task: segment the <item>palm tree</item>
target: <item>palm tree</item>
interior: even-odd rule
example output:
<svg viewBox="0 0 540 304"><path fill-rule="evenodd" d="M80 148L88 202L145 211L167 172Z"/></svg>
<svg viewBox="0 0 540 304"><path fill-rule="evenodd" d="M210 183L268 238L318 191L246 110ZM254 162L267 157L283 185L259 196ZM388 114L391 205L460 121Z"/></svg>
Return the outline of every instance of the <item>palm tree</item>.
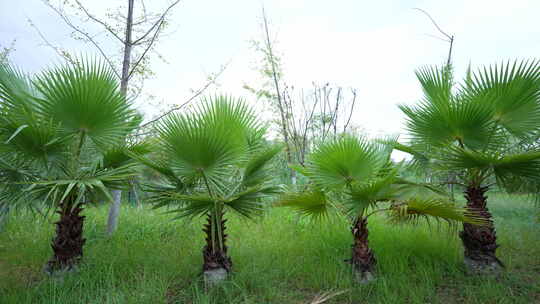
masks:
<svg viewBox="0 0 540 304"><path fill-rule="evenodd" d="M368 243L368 218L374 214L384 212L394 221L416 222L421 219L435 218L450 221L476 222L475 214L468 214L465 209L456 207L437 189L427 184L417 184L407 181L399 176L400 166L393 164L390 158L390 150L382 146L354 136L348 135L318 146L308 158L305 168L295 168L301 173L309 178L309 182L304 189L287 193L277 201L277 206L291 207L298 210L301 214L319 219L334 211L344 214L352 223L351 231L353 236L352 255L350 260L357 281L363 283L370 281L374 278L376 259Z"/></svg>
<svg viewBox="0 0 540 304"><path fill-rule="evenodd" d="M163 120L157 128L156 156L152 159L148 157L137 158L160 174L163 181L146 186L151 195L149 201L155 203L157 207L172 207L178 218L206 217L203 232L206 236L206 244L203 250L203 270L206 282L211 284L223 280L232 269L232 262L228 253L225 214L230 212L250 219L263 210L263 200L278 189L272 185L266 165L280 151L282 147L263 145L265 129L251 110L244 103L225 96L219 96L211 99L204 99L201 105L189 113L171 115Z"/></svg>
<svg viewBox="0 0 540 304"><path fill-rule="evenodd" d="M399 107L407 117L407 128L410 135L410 145L399 144L394 147L424 159L432 172L453 174L455 180L450 182L463 187L468 209L478 210L483 218L491 223L485 227L467 223L463 223L463 230L460 234L465 250L465 262L472 273L485 273L500 269L503 265L496 255L497 243L495 230L487 204L486 192L496 186L500 189L513 191L540 184L540 150L534 145L524 150L523 143L535 140L540 132L540 66L538 61L515 61L483 68L473 73L469 69L466 77L462 84L455 86L451 67L426 67L415 72L424 92L424 97L417 105L409 106L403 105Z"/></svg>
<svg viewBox="0 0 540 304"><path fill-rule="evenodd" d="M60 215L56 225L56 234L52 241L53 255L44 269L50 273L75 269L83 255L83 230L84 218L81 214L85 205L97 196L104 196L110 199L109 190L120 188L123 181L134 175L133 165L126 165L109 168L104 166L104 157L129 131L129 127L135 113L118 89L118 85L112 72L99 63L83 60L75 66L61 66L47 70L32 78L6 64L0 65L0 157L1 201L11 207L28 207L55 211Z"/></svg>

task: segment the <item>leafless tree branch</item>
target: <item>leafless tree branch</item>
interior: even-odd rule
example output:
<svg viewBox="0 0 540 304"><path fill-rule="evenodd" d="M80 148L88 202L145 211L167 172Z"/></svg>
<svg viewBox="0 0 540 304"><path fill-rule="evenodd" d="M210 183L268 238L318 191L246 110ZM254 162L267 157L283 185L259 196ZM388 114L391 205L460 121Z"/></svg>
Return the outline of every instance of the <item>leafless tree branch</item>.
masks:
<svg viewBox="0 0 540 304"><path fill-rule="evenodd" d="M213 84L215 83L217 78L223 73L228 65L229 64L226 64L215 74L199 89L190 97L183 103L178 106L174 107L167 111L163 114L152 120L139 126L138 129L141 129L148 126L152 124L173 112L181 109L190 103L196 98L199 96L207 89Z"/></svg>
<svg viewBox="0 0 540 304"><path fill-rule="evenodd" d="M54 50L58 55L66 60L70 63L74 65L77 63L71 58L65 55L67 54L60 48L61 47L55 46L51 43L49 41L39 29L38 27L34 25L33 21L29 18L28 17L28 21L30 25L38 34L42 40L45 44L47 46Z"/></svg>
<svg viewBox="0 0 540 304"><path fill-rule="evenodd" d="M449 40L445 40L449 43L449 49L447 59L447 65L450 65L452 56L452 52L454 39L454 35L450 35L443 31L436 22L427 11L424 10L419 8L412 8L419 11L426 15L431 21L439 32L445 36ZM441 39L441 38L436 37L436 38Z"/></svg>
<svg viewBox="0 0 540 304"><path fill-rule="evenodd" d="M131 69L131 70L128 75L128 79L132 77L132 75L136 69L137 67L144 58L147 53L151 48L156 40L160 32L160 27L163 22L162 20L159 26L154 33L151 40L147 45L144 51L141 55L137 60Z"/></svg>
<svg viewBox="0 0 540 304"><path fill-rule="evenodd" d="M419 11L426 15L431 21L434 25L438 31L450 40L452 39L452 36L451 36L442 30L436 22L427 11L424 10L419 8L412 8Z"/></svg>
<svg viewBox="0 0 540 304"><path fill-rule="evenodd" d="M354 110L357 94L356 89L351 89L351 90L353 94L353 98L351 107L350 111L349 116L345 125L344 124L343 132L345 132L348 127L350 123L351 118Z"/></svg>
<svg viewBox="0 0 540 304"><path fill-rule="evenodd" d="M121 37L110 28L111 27L101 20L100 20L91 14L89 12L79 1L80 0L75 0L81 10L92 20L101 25L110 33L123 44L126 42L121 38Z"/></svg>
<svg viewBox="0 0 540 304"><path fill-rule="evenodd" d="M89 42L93 44L100 53L105 60L109 65L117 77L119 78L121 77L116 70L115 66L110 60L98 43L87 33L79 28L73 24L69 18L61 11L49 3L45 1L43 1L46 5L54 11L67 25L75 31L81 34L86 37Z"/></svg>
<svg viewBox="0 0 540 304"><path fill-rule="evenodd" d="M150 27L148 31L139 38L135 40L132 44L135 45L139 43L141 41L153 31L158 25L161 26L161 24L170 10L180 2L182 0L177 0L171 4L163 13L159 19ZM155 30L157 31L160 29L159 28Z"/></svg>

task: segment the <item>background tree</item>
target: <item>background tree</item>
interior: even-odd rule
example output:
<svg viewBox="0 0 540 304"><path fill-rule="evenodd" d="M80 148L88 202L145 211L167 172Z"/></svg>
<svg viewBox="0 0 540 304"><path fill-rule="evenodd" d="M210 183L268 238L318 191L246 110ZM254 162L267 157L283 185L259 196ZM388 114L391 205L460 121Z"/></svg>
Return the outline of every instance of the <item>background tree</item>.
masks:
<svg viewBox="0 0 540 304"><path fill-rule="evenodd" d="M275 47L275 40L271 34L268 16L263 7L262 12L262 39L252 41L254 50L262 55L261 64L258 68L264 82L257 88L245 83L244 88L266 102L275 117L272 121L278 128L278 132L281 136L285 145L285 168L290 164L303 164L307 152L315 140L323 140L327 137L347 131L356 103L357 91L353 88L346 90L339 86L331 87L329 83L322 85L313 82L313 87L309 89L296 89L285 81L282 65L282 60ZM295 170L287 169L290 173L291 183L296 184L297 179Z"/></svg>
<svg viewBox="0 0 540 304"><path fill-rule="evenodd" d="M3 185L2 201L16 207L25 206L56 211L60 217L56 224L56 235L52 241L53 256L45 268L49 273L72 269L82 260L84 240L83 235L84 216L80 215L85 205L98 196L110 198L109 189L119 189L125 180L134 174L131 165L119 166L113 169L103 166L103 156L129 132L132 119L135 115L124 95L119 91L117 82L112 71L102 64L80 60L78 65L68 65L47 70L32 78L6 64L0 65L0 152L0 177Z"/></svg>
<svg viewBox="0 0 540 304"><path fill-rule="evenodd" d="M227 97L219 96L212 99L204 99L202 104L190 113L169 115L161 121L157 127L158 136L156 150L159 156L153 159L137 157L140 161L159 173L163 179L160 183L150 184L147 189L151 194L149 201L157 204L156 207L173 207L179 218L207 217L203 230L206 237L206 244L203 250L203 270L206 282L211 284L224 279L231 270L232 262L228 254L225 213L230 212L250 219L263 211L263 200L278 189L271 183L271 173L265 166L282 148L278 146L265 146L263 138L266 128L249 108L243 102Z"/></svg>
<svg viewBox="0 0 540 304"><path fill-rule="evenodd" d="M287 112L283 94L284 94L283 73L281 65L281 59L274 48L274 40L271 36L269 25L269 21L263 6L262 11L262 33L263 31L262 41L256 40L251 41L254 49L262 54L262 64L260 68L260 72L263 78L263 82L261 88L254 88L247 84L243 87L253 93L260 98L264 98L268 103L273 113L279 117L275 122L278 126L279 132L283 139L285 150L286 160L289 164L293 163L293 156L289 131L287 124ZM292 184L296 184L296 174L294 170L290 170Z"/></svg>
<svg viewBox="0 0 540 304"><path fill-rule="evenodd" d="M410 146L399 145L394 147L403 151L419 155L428 160L432 170L437 172L452 173L457 177L456 184L464 189L469 210L479 210L483 218L491 224L487 226L481 226L465 223L460 234L465 248L465 262L472 273L483 273L497 271L503 264L496 256L497 243L495 230L487 204L486 192L496 186L500 189L512 192L520 189L530 191L529 185L537 185L540 178L540 150L532 145L529 149L517 148L519 142L532 142L540 129L540 65L538 61L516 61L485 67L473 73L469 71L461 84L456 87L454 83L452 69L448 66L440 68L428 67L418 70L416 74L424 92L424 97L416 106L400 106L407 119L406 125L410 136Z"/></svg>
<svg viewBox="0 0 540 304"><path fill-rule="evenodd" d="M355 88L346 89L336 86L332 86L328 83L321 85L313 83L313 87L308 90L301 89L300 92L296 92L294 87L285 86L283 97L283 102L285 106L286 118L286 126L287 130L290 135L293 164L298 164L304 166L306 156L313 148L317 144L346 133L350 130L352 115L356 105L357 97L357 92Z"/></svg>
<svg viewBox="0 0 540 304"><path fill-rule="evenodd" d="M368 243L368 219L371 215L382 212L387 213L392 220L415 222L422 218L435 218L450 221L476 222L476 218L465 209L454 205L433 186L417 184L405 180L399 176L399 167L391 162L389 149L352 136L344 136L319 145L309 157L305 168L298 168L310 181L303 189L286 194L276 202L278 206L291 207L296 209L303 215L321 218L332 212L343 213L352 223L351 230L353 237L352 252L350 262L353 268L356 280L361 283L370 282L374 277L376 259Z"/></svg>

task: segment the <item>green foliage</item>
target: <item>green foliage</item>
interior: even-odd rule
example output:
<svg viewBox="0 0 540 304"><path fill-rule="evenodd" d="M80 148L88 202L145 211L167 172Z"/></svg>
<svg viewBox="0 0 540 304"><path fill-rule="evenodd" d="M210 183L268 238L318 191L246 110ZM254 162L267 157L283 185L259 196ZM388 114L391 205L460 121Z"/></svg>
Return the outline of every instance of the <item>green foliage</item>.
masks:
<svg viewBox="0 0 540 304"><path fill-rule="evenodd" d="M176 175L186 179L200 179L203 175L212 183L219 186L220 182L228 177L230 167L239 163L248 153L248 130L260 128L253 113L242 103L235 103L228 97L221 96L216 98L214 102L207 100L192 113L184 114L174 114L168 117L157 127L160 139L159 146L171 161L169 165Z"/></svg>
<svg viewBox="0 0 540 304"><path fill-rule="evenodd" d="M351 218L355 218L369 215L367 210L376 208L381 204L390 205L386 208L374 210L374 213L383 211L389 213L393 220L409 221L420 216L424 218L432 217L452 221L478 222L474 214L469 214L463 209L450 202L435 186L415 183L404 179L399 176L401 167L392 163L389 159L389 150L363 139L347 136L323 144L308 158L306 168L301 171L312 181L302 191L285 194L277 201L277 206L291 207L297 210L303 215L321 218L332 209L341 212Z"/></svg>
<svg viewBox="0 0 540 304"><path fill-rule="evenodd" d="M91 139L99 148L103 149L115 145L118 139L124 137L130 130L129 120L134 116L134 112L130 109L130 104L126 102L125 97L120 93L114 73L104 65L83 61L75 68L68 66L64 66L46 71L37 76L34 84L41 96L36 102L43 115L60 124L62 131L69 135L83 133Z"/></svg>
<svg viewBox="0 0 540 304"><path fill-rule="evenodd" d="M480 185L492 181L497 182L498 186L509 190L517 187L516 183L537 182L540 175L540 155L535 145L522 149L515 149L525 142L535 141L540 128L540 61L515 61L487 67L474 72L469 70L465 79L461 85L455 87L452 78L451 68L426 67L417 72L418 79L424 90L424 98L415 106L400 106L407 118L407 128L411 138L411 144L407 146L397 143L390 143L394 148L411 154L416 158L420 156L430 161L424 163L429 165L434 172L446 171L461 179L464 185Z"/></svg>
<svg viewBox="0 0 540 304"><path fill-rule="evenodd" d="M309 216L318 219L325 217L329 211L328 209L329 205L326 195L322 191L318 190L307 190L309 191L295 192L290 192L283 195L276 204L276 206L281 207L290 207L294 209L304 216Z"/></svg>
<svg viewBox="0 0 540 304"><path fill-rule="evenodd" d="M225 96L216 97L203 99L200 105L191 112L173 115L161 122L157 128L159 136L156 146L161 157L153 159L147 158L138 158L145 164L157 171L165 179L160 183L148 184L147 188L152 194L149 199L159 207L174 205L178 207L172 211L179 217L187 217L191 218L208 214L220 214L226 209L245 217L250 217L262 210L262 200L279 190L272 183L271 171L267 167L268 163L282 150L282 146L266 146L263 137L266 127L260 123L254 113L244 102Z"/></svg>
<svg viewBox="0 0 540 304"><path fill-rule="evenodd" d="M466 99L470 99L470 102L488 105L491 109L493 115L492 119L500 125L507 132L516 137L525 138L535 134L540 129L540 105L539 101L540 95L540 61L534 60L508 62L504 64L489 66L474 74L464 93Z"/></svg>
<svg viewBox="0 0 540 304"><path fill-rule="evenodd" d="M0 65L0 159L0 190L2 203L17 206L33 207L46 206L52 208L56 207L69 195L74 195L77 202L87 201L95 196L109 197L109 188L121 188L124 181L135 174L133 165L124 158L120 163L118 145L125 141L125 137L134 126L137 115L117 89L117 84L112 73L99 62L81 60L79 65L63 66L44 71L36 77L31 77L6 64Z"/></svg>
<svg viewBox="0 0 540 304"><path fill-rule="evenodd" d="M390 219L399 222L411 222L415 223L420 219L428 220L432 219L448 221L476 223L480 225L484 223L484 219L472 213L470 213L464 208L459 208L452 204L448 204L446 200L439 198L419 198L410 199L406 204L396 204L390 208Z"/></svg>
<svg viewBox="0 0 540 304"><path fill-rule="evenodd" d="M354 182L362 182L370 178L380 170L384 164L385 160L385 155L378 150L377 147L363 139L359 139L352 136L345 136L343 138L318 146L310 156L306 166L312 180L318 185L325 188L340 188L351 185Z"/></svg>

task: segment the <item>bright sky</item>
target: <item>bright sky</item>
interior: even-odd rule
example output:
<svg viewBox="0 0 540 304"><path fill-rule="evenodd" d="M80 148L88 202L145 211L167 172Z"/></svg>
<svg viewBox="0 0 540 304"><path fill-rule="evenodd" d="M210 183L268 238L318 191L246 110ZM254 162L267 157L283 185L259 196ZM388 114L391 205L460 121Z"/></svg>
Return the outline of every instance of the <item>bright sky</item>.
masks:
<svg viewBox="0 0 540 304"><path fill-rule="evenodd" d="M448 44L430 36L439 34L427 17L411 8L418 7L428 11L445 31L455 35L454 60L457 76L462 75L469 63L476 66L514 58L540 57L540 1L536 0L429 0L389 0L369 1L347 0L268 0L263 2L271 21L271 28L278 42L275 46L283 56L284 71L288 83L307 89L312 81L327 82L340 86L358 88L359 104L353 118L354 123L373 133L397 133L402 129L403 118L396 106L401 103L411 103L421 98L421 92L413 73L415 68L428 64L440 64L446 60ZM263 0L183 0L171 16L173 33L162 40L157 50L168 60L168 64L155 60L152 66L157 75L146 84L147 91L168 104L180 104L190 96L189 89L196 89L204 83L207 74L218 70L222 64L230 61L230 65L219 80L219 91L254 99L242 87L244 83L256 83L260 75L254 70L256 55L250 47L249 40L261 38L260 15ZM27 18L31 19L51 41L78 53L92 51L90 47L69 39L68 28L39 0L0 1L0 45L4 46L17 39L15 52L11 58L17 65L32 72L59 60L55 53L43 45L37 33L28 25ZM81 0L98 12L125 2L121 0ZM168 0L152 0L152 5L163 8ZM152 115L154 106L144 105L140 108Z"/></svg>

